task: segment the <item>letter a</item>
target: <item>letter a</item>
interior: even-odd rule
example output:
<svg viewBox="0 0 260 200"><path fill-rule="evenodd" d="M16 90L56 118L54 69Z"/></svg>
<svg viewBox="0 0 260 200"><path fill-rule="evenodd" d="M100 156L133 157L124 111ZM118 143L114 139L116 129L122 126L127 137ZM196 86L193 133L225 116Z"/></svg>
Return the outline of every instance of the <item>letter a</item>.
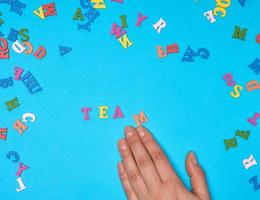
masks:
<svg viewBox="0 0 260 200"><path fill-rule="evenodd" d="M44 8L40 7L38 9L33 11L33 13L42 19L45 19L45 15L44 14L43 9Z"/></svg>

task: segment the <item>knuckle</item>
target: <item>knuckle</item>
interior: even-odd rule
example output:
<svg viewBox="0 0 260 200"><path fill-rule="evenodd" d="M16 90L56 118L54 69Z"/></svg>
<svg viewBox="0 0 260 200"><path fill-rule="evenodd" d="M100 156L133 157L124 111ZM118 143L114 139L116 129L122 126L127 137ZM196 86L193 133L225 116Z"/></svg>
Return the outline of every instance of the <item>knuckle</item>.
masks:
<svg viewBox="0 0 260 200"><path fill-rule="evenodd" d="M163 180L163 186L167 188L168 189L172 189L174 184L174 180L173 179L169 177L169 178Z"/></svg>
<svg viewBox="0 0 260 200"><path fill-rule="evenodd" d="M122 155L125 160L131 157L131 153L130 150L126 150L122 152Z"/></svg>
<svg viewBox="0 0 260 200"><path fill-rule="evenodd" d="M129 145L131 146L135 145L139 142L139 138L135 135L130 138L129 139Z"/></svg>
<svg viewBox="0 0 260 200"><path fill-rule="evenodd" d="M150 135L152 134L147 133L145 134L141 137L143 144L148 144L152 142L153 140L152 136Z"/></svg>
<svg viewBox="0 0 260 200"><path fill-rule="evenodd" d="M179 188L179 189L182 188L183 185L181 180L180 179L176 179L171 176L168 176L170 177L164 179L163 181L163 185L166 189L171 191L176 192L176 189Z"/></svg>
<svg viewBox="0 0 260 200"><path fill-rule="evenodd" d="M203 170L200 168L197 173L198 176L204 179L205 178L205 174L204 170Z"/></svg>
<svg viewBox="0 0 260 200"><path fill-rule="evenodd" d="M145 134L142 138L142 142L145 144L149 144L152 140L151 136L149 135L151 134Z"/></svg>
<svg viewBox="0 0 260 200"><path fill-rule="evenodd" d="M164 153L161 151L154 151L156 152L152 152L151 155L152 159L156 162L160 162L164 161L165 157L164 158Z"/></svg>
<svg viewBox="0 0 260 200"><path fill-rule="evenodd" d="M143 156L139 158L138 157L137 162L138 166L143 169L147 168L149 166L150 162L148 158L144 156Z"/></svg>
<svg viewBox="0 0 260 200"><path fill-rule="evenodd" d="M127 181L128 177L127 179L127 174L123 172L120 172L120 177L122 181L123 182Z"/></svg>
<svg viewBox="0 0 260 200"><path fill-rule="evenodd" d="M131 182L138 182L136 181L140 178L140 174L136 171L132 172L128 175L130 176L128 177Z"/></svg>

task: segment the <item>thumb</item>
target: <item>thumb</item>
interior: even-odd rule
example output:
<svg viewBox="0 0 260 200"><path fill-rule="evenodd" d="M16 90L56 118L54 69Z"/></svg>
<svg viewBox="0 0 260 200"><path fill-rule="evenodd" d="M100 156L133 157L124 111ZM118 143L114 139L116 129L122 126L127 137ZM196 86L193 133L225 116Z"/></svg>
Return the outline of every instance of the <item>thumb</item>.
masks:
<svg viewBox="0 0 260 200"><path fill-rule="evenodd" d="M198 162L194 153L192 152L190 152L187 157L186 160L186 168L188 173L190 177L191 184L193 191L194 194L202 200L210 200L210 196L208 190L207 183L206 181L204 172L200 166Z"/></svg>

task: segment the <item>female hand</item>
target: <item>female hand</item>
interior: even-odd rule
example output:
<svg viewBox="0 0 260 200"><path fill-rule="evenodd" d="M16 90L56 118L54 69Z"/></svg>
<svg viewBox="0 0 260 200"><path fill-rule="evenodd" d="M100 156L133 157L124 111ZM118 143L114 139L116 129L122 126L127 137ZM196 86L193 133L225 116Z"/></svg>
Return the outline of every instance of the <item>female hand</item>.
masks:
<svg viewBox="0 0 260 200"><path fill-rule="evenodd" d="M192 192L185 188L185 187L175 172L167 158L160 147L153 138L149 131L143 127L140 126L136 128L130 127L125 127L125 139L123 139L118 142L118 146L122 160L118 165L119 175L123 186L129 200L210 200L210 198L204 173L198 163L194 153L189 153L186 160L186 168L190 178L192 188Z"/></svg>

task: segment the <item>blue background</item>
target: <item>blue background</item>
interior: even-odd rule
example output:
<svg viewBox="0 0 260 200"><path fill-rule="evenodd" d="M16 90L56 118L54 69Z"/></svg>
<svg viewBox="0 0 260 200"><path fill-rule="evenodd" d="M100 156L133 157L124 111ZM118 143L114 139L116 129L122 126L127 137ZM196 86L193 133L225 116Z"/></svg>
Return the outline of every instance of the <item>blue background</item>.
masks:
<svg viewBox="0 0 260 200"><path fill-rule="evenodd" d="M251 154L260 162L259 127L254 127L245 120L260 110L259 91L246 92L245 84L251 80L260 80L258 76L247 66L259 56L259 46L254 39L259 32L260 2L256 0L249 0L244 8L235 0L227 10L226 18L216 17L217 22L211 25L203 15L204 12L215 8L215 1L178 1L174 0L158 1L150 0L126 1L122 4L106 1L107 9L99 10L101 14L93 24L91 32L77 29L77 21L71 20L80 4L77 0L56 1L57 16L50 17L42 20L31 12L44 4L52 1L36 1L22 0L27 6L22 17L9 11L10 5L0 4L5 23L0 29L7 39L10 28L28 28L31 42L35 49L42 44L47 50L47 56L41 60L36 59L33 55L17 54L11 49L11 44L9 40L10 60L0 60L1 73L0 78L13 76L14 66L18 65L27 71L29 69L40 83L44 91L31 96L21 82L15 81L13 86L6 89L0 89L0 127L8 127L8 141L0 141L0 199L47 199L51 200L84 199L96 200L105 199L125 199L117 173L116 165L120 159L116 145L119 138L123 137L123 129L125 125L135 125L133 115L141 111L145 112L150 121L144 125L149 128L165 150L185 184L189 187L189 180L184 167L186 153L191 150L195 151L207 175L209 186L213 199L230 200L259 199L260 192L254 192L248 181L254 175L260 176L259 166L255 166L247 171L241 162ZM110 32L113 21L121 25L120 17L123 13L127 15L128 37L135 45L125 50ZM15 175L18 165L5 158L9 150L15 150L20 154L22 162L30 166L30 169L23 172L22 177L27 189L19 193L14 190L18 186ZM188 45L196 51L200 47L207 48L212 54L207 61L196 56L194 64L180 61ZM36 123L28 123L28 129L21 137L13 127L13 123L27 112L33 112L37 118ZM227 152L224 147L223 140L233 138L237 129L250 130L252 134L248 141L238 138L238 147ZM244 87L240 98L234 99L229 94L232 90L221 78L228 72L232 73L236 82ZM165 46L174 43L179 43L180 54L170 54L167 58L159 59L156 50L157 45ZM246 41L237 40L232 38L235 25L248 29ZM9 112L3 103L17 96L22 106ZM167 26L160 35L151 27L161 16L167 22ZM99 119L98 106L109 105L109 119ZM122 108L125 118L116 120L112 118L117 104ZM58 45L71 46L74 50L62 57L59 54ZM83 121L82 107L92 107L91 120ZM139 11L148 16L140 28L135 26Z"/></svg>

